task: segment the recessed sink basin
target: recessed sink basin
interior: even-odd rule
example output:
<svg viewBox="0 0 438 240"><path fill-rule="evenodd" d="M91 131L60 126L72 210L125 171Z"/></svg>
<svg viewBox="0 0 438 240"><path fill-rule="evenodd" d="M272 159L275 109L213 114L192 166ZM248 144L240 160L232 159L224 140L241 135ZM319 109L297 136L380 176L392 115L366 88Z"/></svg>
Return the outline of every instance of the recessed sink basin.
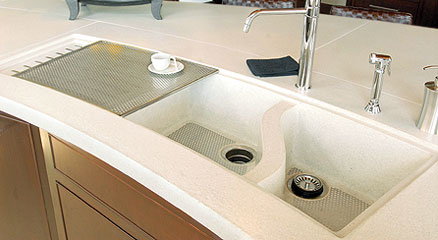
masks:
<svg viewBox="0 0 438 240"><path fill-rule="evenodd" d="M262 143L261 125L263 114L271 107L280 101L280 97L270 91L221 75L214 75L198 82L184 89L126 117L128 119L166 136L175 141L213 160L239 174L244 175L258 164L262 157Z"/></svg>
<svg viewBox="0 0 438 240"><path fill-rule="evenodd" d="M300 104L284 112L281 121L281 127L286 148L286 181L295 175L302 172L310 174L324 181L328 191L324 197L312 200L299 198L286 185L282 198L289 203L307 214L339 236L344 236L363 220L388 201L428 168L436 161L432 153L419 147L395 137L373 127L306 104Z"/></svg>

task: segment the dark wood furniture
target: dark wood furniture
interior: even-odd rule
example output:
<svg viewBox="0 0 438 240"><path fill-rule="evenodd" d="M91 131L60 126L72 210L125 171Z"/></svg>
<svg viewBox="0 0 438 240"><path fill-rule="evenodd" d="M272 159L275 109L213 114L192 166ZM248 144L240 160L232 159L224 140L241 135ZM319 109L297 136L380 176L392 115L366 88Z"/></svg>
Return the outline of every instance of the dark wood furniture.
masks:
<svg viewBox="0 0 438 240"><path fill-rule="evenodd" d="M355 18L373 20L389 22L396 23L412 25L413 23L413 14L409 13L397 11L389 11L377 10L366 8L346 6L332 6L331 9L330 14L336 16L348 17Z"/></svg>
<svg viewBox="0 0 438 240"><path fill-rule="evenodd" d="M423 0L422 2L421 9L419 17L416 21L417 26L418 25L425 26L438 28L438 1L436 0Z"/></svg>
<svg viewBox="0 0 438 240"><path fill-rule="evenodd" d="M347 0L347 6L360 7L369 8L377 10L387 10L400 11L410 13L414 16L414 25L424 26L438 28L438 0ZM328 4L321 3L321 13L325 14L329 14L332 5ZM297 0L297 7L303 7L305 3L305 0Z"/></svg>
<svg viewBox="0 0 438 240"><path fill-rule="evenodd" d="M421 6L421 0L387 0L383 1L379 0L347 0L347 5L350 6L360 7L373 9L378 10L398 12L398 11L403 12L411 13L414 17L415 20L418 17Z"/></svg>
<svg viewBox="0 0 438 240"><path fill-rule="evenodd" d="M372 9L390 11L397 11L411 13L414 18L414 24L417 25L433 27L438 27L438 0L384 0L386 1L378 0L347 0L347 6L363 7Z"/></svg>

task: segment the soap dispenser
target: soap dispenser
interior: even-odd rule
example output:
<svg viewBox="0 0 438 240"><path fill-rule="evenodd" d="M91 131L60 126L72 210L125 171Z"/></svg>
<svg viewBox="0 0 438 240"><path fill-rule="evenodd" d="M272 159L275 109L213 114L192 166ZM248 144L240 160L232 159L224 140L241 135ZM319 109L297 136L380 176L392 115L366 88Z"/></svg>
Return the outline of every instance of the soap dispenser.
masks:
<svg viewBox="0 0 438 240"><path fill-rule="evenodd" d="M424 84L425 88L423 104L422 108L421 113L417 121L416 126L421 130L436 135L438 131L438 77L437 75L433 81L429 81ZM423 68L423 70L438 69L438 65L431 65Z"/></svg>

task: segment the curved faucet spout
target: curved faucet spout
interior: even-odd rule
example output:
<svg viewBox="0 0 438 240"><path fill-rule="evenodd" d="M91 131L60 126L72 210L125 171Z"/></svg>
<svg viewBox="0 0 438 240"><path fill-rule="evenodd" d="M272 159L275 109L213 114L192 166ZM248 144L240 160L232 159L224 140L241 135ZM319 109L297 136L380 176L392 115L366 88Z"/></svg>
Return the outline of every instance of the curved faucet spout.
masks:
<svg viewBox="0 0 438 240"><path fill-rule="evenodd" d="M307 12L306 8L286 8L282 9L258 9L250 13L245 22L243 30L246 34L249 30L253 20L258 16L261 15L278 15L297 14L306 14Z"/></svg>
<svg viewBox="0 0 438 240"><path fill-rule="evenodd" d="M305 8L301 8L273 9L259 9L252 12L247 18L244 25L243 31L247 33L249 30L253 21L257 16L262 15L274 15L297 14L304 14L303 38L302 38L299 73L297 83L295 86L299 89L303 91L310 89L310 82L312 70L314 52L315 48L316 32L320 9L320 0L306 0Z"/></svg>

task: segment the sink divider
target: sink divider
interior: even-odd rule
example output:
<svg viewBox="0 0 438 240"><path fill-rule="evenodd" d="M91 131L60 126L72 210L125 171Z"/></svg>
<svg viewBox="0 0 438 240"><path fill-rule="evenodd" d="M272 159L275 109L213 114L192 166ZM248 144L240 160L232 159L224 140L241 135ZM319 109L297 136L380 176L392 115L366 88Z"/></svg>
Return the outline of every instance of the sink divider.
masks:
<svg viewBox="0 0 438 240"><path fill-rule="evenodd" d="M256 183L260 186L279 197L283 196L283 191L286 172L286 152L285 143L281 128L281 118L284 112L296 106L290 102L282 101L275 105L265 112L262 119L261 129L262 153L263 154L259 163L256 167L246 174L244 176L252 182Z"/></svg>

